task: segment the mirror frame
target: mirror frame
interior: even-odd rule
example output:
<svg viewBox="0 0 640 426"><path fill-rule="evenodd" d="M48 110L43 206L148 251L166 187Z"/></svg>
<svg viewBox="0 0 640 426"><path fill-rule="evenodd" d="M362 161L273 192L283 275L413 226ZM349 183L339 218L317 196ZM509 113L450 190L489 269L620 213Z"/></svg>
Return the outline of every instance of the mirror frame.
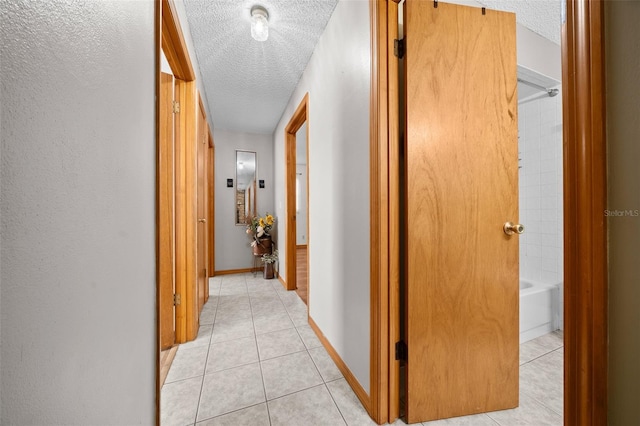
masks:
<svg viewBox="0 0 640 426"><path fill-rule="evenodd" d="M238 149L235 156L235 174L234 197L234 221L236 226L246 226L246 215L256 216L257 212L257 207L256 203L257 199L257 152L253 151ZM250 193L248 198L245 190L244 203L245 216L244 214L245 221L240 220L241 215L240 215L238 199L239 189L239 170L238 166L241 153L249 154L253 154L254 159L253 183L250 187Z"/></svg>

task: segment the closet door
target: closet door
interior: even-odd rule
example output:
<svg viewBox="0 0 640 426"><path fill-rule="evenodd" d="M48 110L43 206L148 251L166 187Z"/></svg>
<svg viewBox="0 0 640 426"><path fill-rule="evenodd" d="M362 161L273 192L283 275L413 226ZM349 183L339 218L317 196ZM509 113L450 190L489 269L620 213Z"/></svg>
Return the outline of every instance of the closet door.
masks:
<svg viewBox="0 0 640 426"><path fill-rule="evenodd" d="M407 0L405 6L406 159L405 164L406 225L404 314L405 320L404 339L407 345L405 418L410 423L510 408L518 406L519 332L518 236L503 232L505 222L518 222L517 92L515 14L429 1Z"/></svg>
<svg viewBox="0 0 640 426"><path fill-rule="evenodd" d="M161 349L171 348L175 343L175 308L174 304L175 282L175 236L174 193L175 189L174 176L174 115L173 111L174 93L174 86L173 75L161 73L160 80L159 142L158 151L158 249L159 292L160 340Z"/></svg>

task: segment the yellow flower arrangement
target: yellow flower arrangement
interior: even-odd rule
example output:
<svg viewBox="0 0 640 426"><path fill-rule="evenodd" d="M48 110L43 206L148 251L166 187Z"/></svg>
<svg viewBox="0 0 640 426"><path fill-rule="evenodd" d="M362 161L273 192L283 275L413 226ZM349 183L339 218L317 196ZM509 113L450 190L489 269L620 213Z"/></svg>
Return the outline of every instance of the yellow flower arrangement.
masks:
<svg viewBox="0 0 640 426"><path fill-rule="evenodd" d="M256 244L260 238L268 237L270 236L269 232L273 227L275 223L275 217L268 213L264 217L257 216L249 217L247 221L247 228L246 233L250 235L253 239L252 245Z"/></svg>

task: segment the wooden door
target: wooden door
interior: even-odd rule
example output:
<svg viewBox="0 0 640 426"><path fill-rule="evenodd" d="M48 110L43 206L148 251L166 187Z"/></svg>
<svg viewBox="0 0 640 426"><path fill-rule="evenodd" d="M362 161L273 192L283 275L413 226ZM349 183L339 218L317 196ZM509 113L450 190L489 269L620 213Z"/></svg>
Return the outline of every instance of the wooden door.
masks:
<svg viewBox="0 0 640 426"><path fill-rule="evenodd" d="M206 159L208 150L208 130L205 113L200 101L198 105L197 124L197 216L198 220L197 229L197 287L198 313L208 298L208 274L207 270L208 258L207 247L208 249L207 206L207 199L208 195L206 181L207 177L207 173L206 169L207 163Z"/></svg>
<svg viewBox="0 0 640 426"><path fill-rule="evenodd" d="M409 423L516 407L518 403L518 309L518 237L504 234L503 223L518 221L517 76L516 71L515 14L455 5L430 1L406 0L405 16L406 54L405 60L406 104L405 188L406 204L406 286L404 295L405 319L404 339L407 345L406 382L406 418Z"/></svg>
<svg viewBox="0 0 640 426"><path fill-rule="evenodd" d="M214 172L215 158L215 149L213 139L211 132L209 132L208 141L208 151L207 158L208 162L207 169L208 207L208 221L207 223L209 232L208 235L208 251L209 255L208 270L208 276L213 278L215 269L215 206L214 202L215 198Z"/></svg>
<svg viewBox="0 0 640 426"><path fill-rule="evenodd" d="M159 289L160 341L161 349L169 348L175 344L175 311L174 300L175 286L174 217L174 116L173 112L174 92L173 75L161 73L160 80L159 140L158 153L158 256L158 271Z"/></svg>

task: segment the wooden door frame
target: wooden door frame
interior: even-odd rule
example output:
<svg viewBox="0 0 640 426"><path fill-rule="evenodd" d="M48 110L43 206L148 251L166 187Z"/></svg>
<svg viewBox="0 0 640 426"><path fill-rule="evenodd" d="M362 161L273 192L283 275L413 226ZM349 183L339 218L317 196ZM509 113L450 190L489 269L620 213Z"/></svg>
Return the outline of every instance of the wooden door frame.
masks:
<svg viewBox="0 0 640 426"><path fill-rule="evenodd" d="M399 256L399 200L399 171L397 167L399 140L397 108L397 85L391 84L394 71L397 77L397 61L393 60L393 41L397 32L397 0L371 0L369 4L371 37L370 138L370 307L370 388L369 401L362 401L373 420L380 424L387 422L395 413L396 404L391 398L398 395L392 383L398 378L396 364L392 357L394 351L391 341L395 342L397 324L389 315L396 311L393 303L398 303L392 290L398 286Z"/></svg>
<svg viewBox="0 0 640 426"><path fill-rule="evenodd" d="M208 151L207 158L208 164L207 168L208 176L207 182L208 194L208 217L207 219L209 223L209 259L208 265L209 277L213 277L215 269L215 206L215 191L214 178L215 156L215 146L211 130L209 127L208 132Z"/></svg>
<svg viewBox="0 0 640 426"><path fill-rule="evenodd" d="M195 273L195 252L194 241L196 221L194 204L193 175L187 172L195 163L194 155L195 141L195 76L173 0L156 0L154 4L155 48L155 66L154 73L156 97L155 105L156 127L156 174L159 170L159 124L160 62L161 52L164 52L176 81L176 99L182 105L178 119L180 131L175 141L175 249L176 293L182 295L183 303L176 307L176 344L195 338L197 331L197 312L196 303L188 303L194 297ZM160 394L161 388L160 367L159 280L159 265L156 261L156 424L160 425ZM158 221L158 200L159 196L158 179L156 175L156 224ZM156 234L156 260L159 253L159 236Z"/></svg>
<svg viewBox="0 0 640 426"><path fill-rule="evenodd" d="M568 0L565 20L562 29L564 188L564 339L565 343L564 394L564 425L607 424L608 312L608 286L607 233L605 217L607 182L606 144L604 26L604 3L598 0Z"/></svg>
<svg viewBox="0 0 640 426"><path fill-rule="evenodd" d="M606 207L606 164L604 59L604 14L602 2L597 0L569 0L562 29L564 185L564 296L565 351L564 374L564 424L606 424L608 391L607 386L608 295L607 232L603 212ZM398 180L399 175L397 117L396 93L397 60L393 57L394 21L396 17L393 5L398 0L372 0L372 77L371 110L372 172L374 149L377 149L379 176L371 175L372 195L379 197L379 226L372 228L372 272L376 260L379 275L371 278L371 417L379 423L392 422L398 417L398 364L393 358L394 344L399 338L398 286L400 274L399 256L400 226Z"/></svg>
<svg viewBox="0 0 640 426"><path fill-rule="evenodd" d="M195 259L196 252L195 241L196 214L195 207L195 180L189 170L195 167L195 149L197 141L195 140L196 96L195 76L173 0L159 0L156 4L159 15L159 42L156 53L159 59L162 50L165 55L176 80L176 99L181 105L178 119L180 131L176 141L175 163L176 167L175 178L175 213L176 293L182 296L182 303L176 306L176 343L181 343L193 339L197 333L197 304L195 300L196 293L194 286L188 284L194 282L196 270Z"/></svg>
<svg viewBox="0 0 640 426"><path fill-rule="evenodd" d="M157 181L157 234L158 252L157 256L158 282L158 294L161 305L158 310L159 324L170 317L173 324L171 328L172 336L169 343L167 334L168 329L160 327L160 334L165 336L161 341L161 351L175 345L175 308L172 297L175 293L175 246L174 235L175 219L174 215L175 209L175 185L174 174L175 140L176 128L171 104L175 98L175 85L173 75L160 72L161 81L167 76L166 84L170 84L171 94L169 98L165 100L164 91L160 92L158 98L165 111L160 113L159 120L164 116L163 120L159 124L159 128L163 128L170 120L170 125L158 136L157 167L156 177ZM171 306L172 314L162 313L165 307ZM164 134L165 138L160 137Z"/></svg>
<svg viewBox="0 0 640 426"><path fill-rule="evenodd" d="M288 291L297 289L296 276L296 243L297 241L295 221L296 211L295 207L296 203L296 193L295 189L296 175L296 133L306 121L307 125L306 130L307 147L309 143L309 93L306 93L291 118L285 129L285 183L286 187L285 196L286 201L285 226L285 249L286 255L285 260L286 264L285 279L285 287ZM310 242L308 232L307 234L307 257L309 254L309 246ZM307 168L309 167L308 162L308 149L307 152ZM307 228L308 226L308 208L307 210ZM309 195L307 182L307 199ZM309 279L306 280L309 286Z"/></svg>

